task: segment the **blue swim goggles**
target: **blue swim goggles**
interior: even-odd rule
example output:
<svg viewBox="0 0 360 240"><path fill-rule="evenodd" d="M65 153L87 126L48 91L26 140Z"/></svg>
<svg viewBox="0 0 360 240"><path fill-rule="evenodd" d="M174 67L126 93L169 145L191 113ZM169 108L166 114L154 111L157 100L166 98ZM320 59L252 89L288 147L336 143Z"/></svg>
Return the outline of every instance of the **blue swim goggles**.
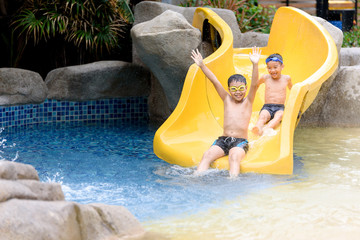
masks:
<svg viewBox="0 0 360 240"><path fill-rule="evenodd" d="M266 64L271 61L275 61L279 62L283 64L283 61L277 57L273 57L271 58L267 58L266 60Z"/></svg>

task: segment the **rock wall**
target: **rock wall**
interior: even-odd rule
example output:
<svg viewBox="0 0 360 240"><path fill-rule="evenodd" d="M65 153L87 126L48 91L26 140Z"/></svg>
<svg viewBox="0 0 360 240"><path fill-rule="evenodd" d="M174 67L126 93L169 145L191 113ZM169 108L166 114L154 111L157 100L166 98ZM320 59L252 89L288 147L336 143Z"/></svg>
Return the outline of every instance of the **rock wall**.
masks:
<svg viewBox="0 0 360 240"><path fill-rule="evenodd" d="M29 165L1 160L0 167L0 240L32 240L36 239L57 240L110 240L135 239L139 240L144 239L166 239L161 236L154 233L149 233L145 231L137 219L125 208L121 206L112 206L101 204L89 204L85 205L72 202L66 202L60 184L56 183L46 183L40 182L35 168Z"/></svg>
<svg viewBox="0 0 360 240"><path fill-rule="evenodd" d="M351 127L360 127L360 52L360 48L342 48L340 54L340 66L339 71L326 96L326 100L321 113L321 118L318 125L322 126Z"/></svg>
<svg viewBox="0 0 360 240"><path fill-rule="evenodd" d="M142 61L150 70L157 79L153 79L152 92L150 99L154 103L161 97L160 93L165 95L165 101L160 101L160 105L156 105L150 108L150 117L153 119L157 117L153 109L160 108L166 109L164 113L168 113L174 110L180 97L187 70L193 62L189 55L191 50L197 48L201 42L201 35L200 31L187 22L184 16L171 10L167 10L152 20L135 25L131 30L131 35L138 54ZM158 85L161 89L157 88Z"/></svg>
<svg viewBox="0 0 360 240"><path fill-rule="evenodd" d="M48 91L47 98L50 99L76 101L94 100L98 99L124 97L148 96L150 93L150 73L143 67L129 63L120 61L100 61L92 63L76 66L65 67L56 69L48 73L45 80Z"/></svg>
<svg viewBox="0 0 360 240"><path fill-rule="evenodd" d="M42 103L46 98L47 92L47 88L42 78L38 73L31 71L22 69L12 68L0 68L0 105L5 105L9 106L35 103Z"/></svg>

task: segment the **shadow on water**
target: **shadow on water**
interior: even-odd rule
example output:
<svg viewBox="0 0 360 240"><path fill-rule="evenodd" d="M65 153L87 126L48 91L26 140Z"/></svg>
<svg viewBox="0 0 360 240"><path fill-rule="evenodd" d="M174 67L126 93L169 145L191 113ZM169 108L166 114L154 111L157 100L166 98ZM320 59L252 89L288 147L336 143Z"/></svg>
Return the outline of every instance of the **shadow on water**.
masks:
<svg viewBox="0 0 360 240"><path fill-rule="evenodd" d="M16 161L33 165L38 172L41 181L61 183L66 199L70 201L75 201L83 204L97 202L114 205L121 205L126 207L141 221L154 220L177 215L187 212L192 214L218 206L224 203L266 188L301 181L304 177L302 169L303 165L300 157L294 155L294 175L270 175L249 173L243 174L234 179L228 177L228 171L211 169L201 176L194 176L194 168L185 168L175 165L171 165L157 158L152 149L152 142L155 130L143 124L134 125L113 124L115 125L92 125L62 126L48 125L38 126L20 131L4 131L1 135L6 141L14 146L5 150L9 156L18 156Z"/></svg>

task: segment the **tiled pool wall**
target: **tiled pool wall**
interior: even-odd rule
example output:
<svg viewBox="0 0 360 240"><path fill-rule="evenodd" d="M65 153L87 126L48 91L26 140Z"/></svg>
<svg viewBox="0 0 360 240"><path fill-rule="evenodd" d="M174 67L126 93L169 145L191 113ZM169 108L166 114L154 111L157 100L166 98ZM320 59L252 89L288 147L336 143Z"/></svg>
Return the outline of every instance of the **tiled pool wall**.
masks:
<svg viewBox="0 0 360 240"><path fill-rule="evenodd" d="M129 98L119 98L95 100L80 102L64 101L52 100L48 99L44 102L40 104L32 104L6 107L4 106L0 106L0 126L4 128L23 127L47 123L92 123L99 122L103 123L114 122L148 122L148 112L147 97L131 97Z"/></svg>

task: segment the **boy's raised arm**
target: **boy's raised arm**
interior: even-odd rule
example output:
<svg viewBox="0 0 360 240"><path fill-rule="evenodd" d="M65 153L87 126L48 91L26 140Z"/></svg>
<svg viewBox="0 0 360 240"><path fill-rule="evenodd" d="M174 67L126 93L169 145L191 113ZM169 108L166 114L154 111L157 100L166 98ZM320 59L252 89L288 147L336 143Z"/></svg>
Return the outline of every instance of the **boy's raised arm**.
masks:
<svg viewBox="0 0 360 240"><path fill-rule="evenodd" d="M258 86L259 73L258 68L258 63L260 59L261 54L261 50L257 47L253 47L252 50L252 51L249 55L249 57L253 65L252 74L251 84L249 92L247 97L250 102L253 103Z"/></svg>
<svg viewBox="0 0 360 240"><path fill-rule="evenodd" d="M192 50L192 55L191 57L194 61L201 69L207 78L211 81L220 97L223 100L225 100L226 96L228 96L228 94L217 78L213 73L203 62L203 58L201 54L197 48L195 52L195 50Z"/></svg>

